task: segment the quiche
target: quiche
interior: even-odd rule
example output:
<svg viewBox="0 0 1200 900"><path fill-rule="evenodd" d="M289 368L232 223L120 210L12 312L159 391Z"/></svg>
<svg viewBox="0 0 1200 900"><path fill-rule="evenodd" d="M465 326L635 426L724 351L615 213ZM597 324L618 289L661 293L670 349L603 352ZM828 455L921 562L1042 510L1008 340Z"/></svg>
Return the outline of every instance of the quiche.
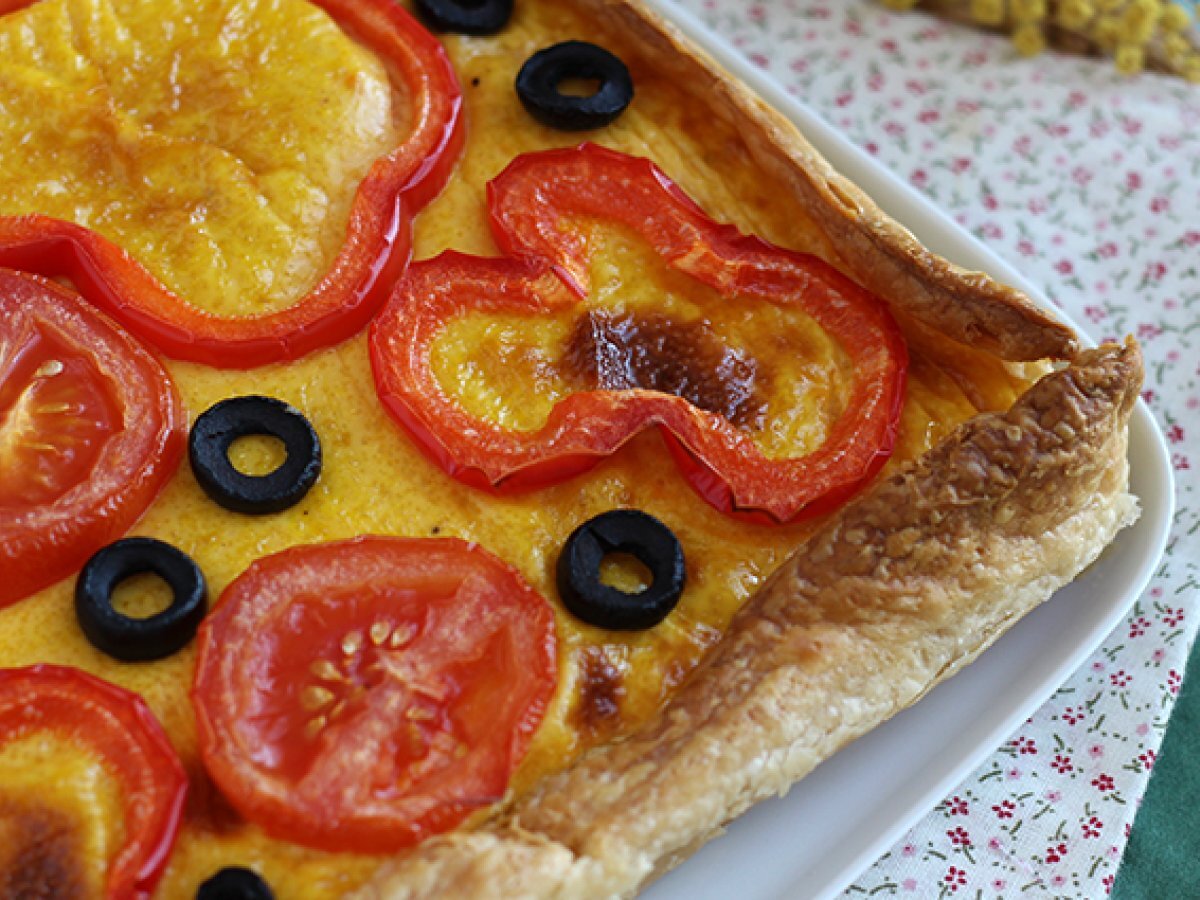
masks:
<svg viewBox="0 0 1200 900"><path fill-rule="evenodd" d="M418 11L382 0L0 0L0 593L0 896L215 896L247 886L283 897L603 897L628 895L688 855L758 799L783 791L839 748L921 697L1087 566L1138 511L1127 490L1126 425L1142 376L1136 343L1091 349L1015 290L936 258L820 157L791 126L636 0L421 1Z"/></svg>

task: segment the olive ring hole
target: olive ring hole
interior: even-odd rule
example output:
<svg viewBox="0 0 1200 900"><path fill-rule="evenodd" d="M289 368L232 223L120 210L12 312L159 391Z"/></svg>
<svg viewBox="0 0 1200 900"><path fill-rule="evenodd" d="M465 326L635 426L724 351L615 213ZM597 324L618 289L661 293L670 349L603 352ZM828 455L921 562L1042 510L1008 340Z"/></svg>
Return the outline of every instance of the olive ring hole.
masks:
<svg viewBox="0 0 1200 900"><path fill-rule="evenodd" d="M554 84L554 88L560 96L578 98L590 98L596 96L604 86L604 81L597 77L590 77L578 75L566 75Z"/></svg>
<svg viewBox="0 0 1200 900"><path fill-rule="evenodd" d="M614 548L602 558L599 568L599 579L602 584L630 595L641 594L653 586L654 576L649 566L634 553Z"/></svg>
<svg viewBox="0 0 1200 900"><path fill-rule="evenodd" d="M227 455L231 464L239 473L251 477L263 477L278 471L287 460L287 449L282 440L272 435L249 435L235 439L231 444Z"/></svg>
<svg viewBox="0 0 1200 900"><path fill-rule="evenodd" d="M114 584L111 594L111 602L114 609L120 614L132 619L145 620L170 608L175 601L176 592L173 586L159 573L152 571L145 571L131 574Z"/></svg>

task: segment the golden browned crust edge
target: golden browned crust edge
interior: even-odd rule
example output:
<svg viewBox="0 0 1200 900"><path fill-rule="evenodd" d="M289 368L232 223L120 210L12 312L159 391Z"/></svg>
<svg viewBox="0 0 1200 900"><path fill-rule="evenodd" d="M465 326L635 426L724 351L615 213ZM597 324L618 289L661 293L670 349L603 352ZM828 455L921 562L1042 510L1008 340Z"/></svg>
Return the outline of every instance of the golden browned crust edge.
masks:
<svg viewBox="0 0 1200 900"><path fill-rule="evenodd" d="M835 171L784 116L767 105L687 39L673 25L644 8L637 0L574 0L576 5L639 50L643 57L688 90L715 115L735 123L756 166L779 188L779 195L799 204L830 238L847 272L888 302L956 341L1013 361L1069 358L1078 348L1075 334L1014 288L999 283L984 273L961 269L924 248L909 231L883 212L861 189Z"/></svg>
<svg viewBox="0 0 1200 900"><path fill-rule="evenodd" d="M750 805L789 786L845 744L907 706L983 651L1010 625L1089 565L1120 528L1136 518L1136 501L1127 494L1126 434L1142 375L1140 351L1132 342L1083 352L1071 366L1042 378L1007 412L982 415L964 424L947 440L835 514L739 613L721 644L650 725L628 739L598 748L533 791L480 831L442 836L387 865L362 898L625 896L704 842Z"/></svg>

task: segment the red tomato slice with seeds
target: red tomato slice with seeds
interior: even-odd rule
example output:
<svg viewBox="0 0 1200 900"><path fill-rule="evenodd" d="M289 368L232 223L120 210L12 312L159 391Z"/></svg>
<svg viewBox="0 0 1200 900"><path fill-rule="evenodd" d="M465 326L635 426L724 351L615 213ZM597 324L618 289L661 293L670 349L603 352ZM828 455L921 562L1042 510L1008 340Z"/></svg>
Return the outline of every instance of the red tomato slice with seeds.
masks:
<svg viewBox="0 0 1200 900"><path fill-rule="evenodd" d="M153 714L139 696L73 668L44 665L21 669L0 669L0 745L48 731L96 755L121 788L124 817L122 846L109 864L104 895L111 900L139 900L150 897L161 876L175 842L187 790L187 778L176 753Z"/></svg>
<svg viewBox="0 0 1200 900"><path fill-rule="evenodd" d="M328 851L391 852L454 826L475 810L501 800L554 691L557 679L554 616L550 605L509 566L476 545L453 539L412 539L368 536L349 541L296 547L256 561L224 591L218 606L200 628L193 692L201 753L211 776L238 812L276 837Z"/></svg>
<svg viewBox="0 0 1200 900"><path fill-rule="evenodd" d="M125 533L142 514L178 465L184 446L186 418L170 378L156 358L122 330L67 289L36 276L0 269L0 574L0 607L6 606L78 570L93 552Z"/></svg>

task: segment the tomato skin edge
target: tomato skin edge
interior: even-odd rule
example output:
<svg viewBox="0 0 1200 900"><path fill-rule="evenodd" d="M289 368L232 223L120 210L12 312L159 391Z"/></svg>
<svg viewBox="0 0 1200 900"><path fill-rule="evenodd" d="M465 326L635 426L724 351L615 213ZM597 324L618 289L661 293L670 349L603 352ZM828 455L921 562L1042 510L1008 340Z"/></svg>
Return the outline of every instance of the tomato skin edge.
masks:
<svg viewBox="0 0 1200 900"><path fill-rule="evenodd" d="M78 571L95 551L126 533L151 505L177 470L186 446L187 416L172 380L153 353L102 313L93 309L66 288L39 276L0 268L0 306L21 301L17 315L24 313L54 328L63 339L71 338L81 357L93 364L103 354L119 371L102 373L118 391L127 426L109 439L89 478L55 501L0 520L0 563L4 563L4 576L0 581L0 610ZM125 465L125 457L136 452L136 459ZM104 480L124 476L119 483ZM13 325L14 315L5 324ZM28 564L37 557L37 566Z"/></svg>
<svg viewBox="0 0 1200 900"><path fill-rule="evenodd" d="M85 743L89 728L95 736L97 730L111 725L114 719L125 729L122 734L100 734L89 747L101 755L110 775L122 783L127 830L140 818L142 827L157 830L157 838L146 841L135 833L133 843L129 839L110 864L105 893L107 900L149 900L165 869L181 824L188 788L186 772L164 730L141 696L75 668L46 664L19 669L0 669L0 743L12 738L11 731L34 703L63 704L60 715L80 719L79 712L85 708L92 712L83 726ZM116 747L97 747L99 737L131 740L125 744L126 752L154 765L155 772L129 771L129 755L115 756ZM77 729L66 729L62 722L43 714L16 737L38 730L66 731L78 738ZM149 775L153 790L149 796L136 786L137 776ZM5 690L24 690L20 704L4 703Z"/></svg>

